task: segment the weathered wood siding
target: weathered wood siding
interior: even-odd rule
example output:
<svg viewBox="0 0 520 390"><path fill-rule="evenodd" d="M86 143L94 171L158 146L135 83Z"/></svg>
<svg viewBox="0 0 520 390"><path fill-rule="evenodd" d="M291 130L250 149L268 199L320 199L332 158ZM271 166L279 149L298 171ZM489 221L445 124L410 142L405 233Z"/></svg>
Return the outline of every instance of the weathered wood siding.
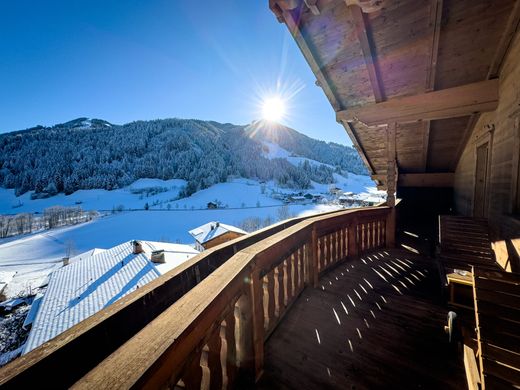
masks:
<svg viewBox="0 0 520 390"><path fill-rule="evenodd" d="M455 172L455 203L457 211L462 214L472 216L474 211L475 192L476 148L487 139L490 139L490 149L487 186L487 201L483 215L488 218L496 238L520 238L520 221L511 215L519 212L516 205L518 171L520 148L520 33L517 32L513 40L500 74L499 94L500 98L497 110L481 115L465 148Z"/></svg>

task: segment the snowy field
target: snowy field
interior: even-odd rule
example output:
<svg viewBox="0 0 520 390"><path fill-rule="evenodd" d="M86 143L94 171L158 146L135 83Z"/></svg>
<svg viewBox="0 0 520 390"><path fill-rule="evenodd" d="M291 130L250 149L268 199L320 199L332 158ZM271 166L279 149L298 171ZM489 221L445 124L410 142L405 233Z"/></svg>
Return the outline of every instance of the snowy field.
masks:
<svg viewBox="0 0 520 390"><path fill-rule="evenodd" d="M120 205L127 209L142 209L145 203L149 203L150 211L125 211L103 217L87 223L35 233L18 238L0 239L0 272L18 272L8 286L7 294L11 296L44 283L47 276L55 267L59 267L68 248L72 248L72 256L95 248L109 248L132 239L173 242L192 244L193 240L188 231L212 220L238 226L247 218L259 218L262 222L268 219L272 224L278 220L278 214L283 202L271 197L272 192L294 192L290 190L277 188L273 183L260 183L247 179L236 179L226 183L221 183L196 193L187 198L175 200L185 182L181 180L140 179L127 188L112 191L98 190L82 190L68 196L62 194L46 199L30 200L30 192L17 199L13 190L0 189L0 213L40 212L53 205L72 206L79 205L85 210L109 210ZM360 193L374 191L373 183L369 177L349 174L348 178L336 175L336 186L344 190ZM292 217L339 209L338 205L294 204L287 206ZM149 196L137 190L160 187L165 191ZM205 209L209 201L219 201L225 208L220 209ZM329 185L315 184L315 188L308 191L327 193ZM13 204L20 206L13 209Z"/></svg>

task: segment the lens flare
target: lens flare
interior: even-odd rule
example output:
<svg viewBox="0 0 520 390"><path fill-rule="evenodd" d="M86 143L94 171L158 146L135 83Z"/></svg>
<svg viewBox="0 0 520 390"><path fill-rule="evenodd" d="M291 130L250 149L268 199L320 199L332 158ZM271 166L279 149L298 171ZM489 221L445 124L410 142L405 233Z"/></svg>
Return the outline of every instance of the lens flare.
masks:
<svg viewBox="0 0 520 390"><path fill-rule="evenodd" d="M263 119L273 122L278 122L283 119L286 113L286 106L285 102L282 98L278 96L273 97L265 98L262 103L262 115Z"/></svg>

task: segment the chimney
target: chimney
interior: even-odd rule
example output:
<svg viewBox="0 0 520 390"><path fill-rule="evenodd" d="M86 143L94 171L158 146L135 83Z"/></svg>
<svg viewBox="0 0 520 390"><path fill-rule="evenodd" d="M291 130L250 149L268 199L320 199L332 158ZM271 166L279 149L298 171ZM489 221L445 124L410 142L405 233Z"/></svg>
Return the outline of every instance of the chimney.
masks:
<svg viewBox="0 0 520 390"><path fill-rule="evenodd" d="M216 228L220 227L219 226L219 222L217 220L215 227Z"/></svg>
<svg viewBox="0 0 520 390"><path fill-rule="evenodd" d="M155 263L165 263L165 261L164 250L160 249L162 250L158 250L152 251L151 257L151 261Z"/></svg>
<svg viewBox="0 0 520 390"><path fill-rule="evenodd" d="M133 240L132 243L133 249L133 253L135 254L139 254L144 252L141 242L136 240Z"/></svg>
<svg viewBox="0 0 520 390"><path fill-rule="evenodd" d="M63 266L65 266L69 265L70 260L69 257L63 257L62 262L63 260Z"/></svg>

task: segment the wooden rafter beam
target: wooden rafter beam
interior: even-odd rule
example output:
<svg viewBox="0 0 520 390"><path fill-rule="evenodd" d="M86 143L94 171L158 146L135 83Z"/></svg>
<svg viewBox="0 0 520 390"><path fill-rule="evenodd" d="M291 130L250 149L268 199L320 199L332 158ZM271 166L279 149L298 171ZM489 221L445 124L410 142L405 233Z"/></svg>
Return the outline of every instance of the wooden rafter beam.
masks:
<svg viewBox="0 0 520 390"><path fill-rule="evenodd" d="M376 103L385 100L382 88L381 87L380 78L375 64L373 52L368 35L367 28L361 7L357 4L348 6L354 26L358 40L359 41L371 84ZM349 5L349 0L346 0L346 4Z"/></svg>
<svg viewBox="0 0 520 390"><path fill-rule="evenodd" d="M350 108L337 112L337 120L350 122L359 121L369 126L386 124L393 122L410 122L424 120L436 120L470 115L475 113L495 110L498 104L498 79L494 79L422 94L397 98L379 103Z"/></svg>
<svg viewBox="0 0 520 390"><path fill-rule="evenodd" d="M319 85L323 90L335 111L341 110L341 106L329 82L312 50L299 29L299 21L294 17L294 13L290 10L282 10L283 19L296 42L316 77Z"/></svg>

